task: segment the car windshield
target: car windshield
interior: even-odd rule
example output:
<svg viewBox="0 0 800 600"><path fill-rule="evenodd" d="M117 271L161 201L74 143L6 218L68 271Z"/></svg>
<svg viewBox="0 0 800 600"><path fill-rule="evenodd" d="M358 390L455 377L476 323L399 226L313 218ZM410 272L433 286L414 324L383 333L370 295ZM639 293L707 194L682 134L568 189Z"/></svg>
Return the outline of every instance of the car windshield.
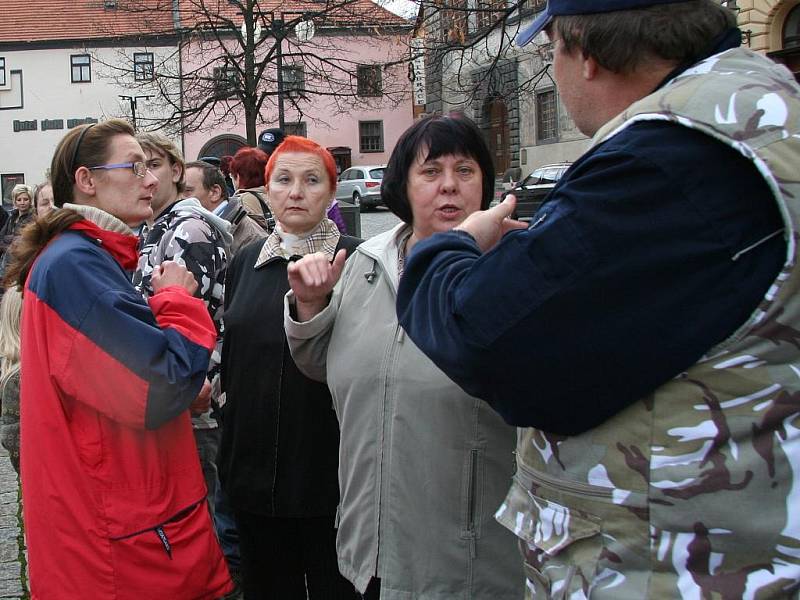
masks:
<svg viewBox="0 0 800 600"><path fill-rule="evenodd" d="M384 175L384 168L378 168L374 169L371 169L369 172L370 177L373 179L382 179Z"/></svg>
<svg viewBox="0 0 800 600"><path fill-rule="evenodd" d="M563 166L557 167L541 167L534 170L520 185L554 184L566 170Z"/></svg>

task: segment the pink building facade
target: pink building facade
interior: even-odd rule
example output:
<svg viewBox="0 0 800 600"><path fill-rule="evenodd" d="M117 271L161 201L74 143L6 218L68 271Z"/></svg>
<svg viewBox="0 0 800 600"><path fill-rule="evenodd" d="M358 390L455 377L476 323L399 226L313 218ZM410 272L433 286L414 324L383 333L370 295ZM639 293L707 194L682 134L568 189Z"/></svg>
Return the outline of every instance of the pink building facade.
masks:
<svg viewBox="0 0 800 600"><path fill-rule="evenodd" d="M408 64L402 60L408 56L409 30L402 28L390 33L360 32L356 29L338 28L318 31L311 42L300 43L295 37L283 40L284 90L284 131L305 136L332 150L341 170L350 166L385 164L399 137L414 122L412 84L408 77ZM215 107L214 126L200 131L184 131L183 148L187 160L195 160L203 156L231 154L247 143L243 110L227 112L226 102ZM278 126L277 95L271 95L264 103L259 114L257 131ZM188 44L184 50L183 63L186 69L196 68L196 61L210 62ZM263 82L265 89L277 89L275 69L264 73ZM393 66L384 66L394 62L400 63Z"/></svg>

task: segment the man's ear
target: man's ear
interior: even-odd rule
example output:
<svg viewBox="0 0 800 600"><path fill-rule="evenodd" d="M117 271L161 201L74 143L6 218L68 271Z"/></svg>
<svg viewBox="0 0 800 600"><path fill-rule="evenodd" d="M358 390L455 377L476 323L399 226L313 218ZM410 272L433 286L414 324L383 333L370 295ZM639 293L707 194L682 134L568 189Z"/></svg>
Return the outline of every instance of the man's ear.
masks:
<svg viewBox="0 0 800 600"><path fill-rule="evenodd" d="M185 174L181 166L177 163L171 163L172 177L172 182L176 184L184 178Z"/></svg>
<svg viewBox="0 0 800 600"><path fill-rule="evenodd" d="M210 190L212 195L214 204L218 204L222 199L223 194L221 186L218 184L213 184L211 190Z"/></svg>
<svg viewBox="0 0 800 600"><path fill-rule="evenodd" d="M582 75L585 80L589 81L593 80L597 77L600 66L597 62L592 56L588 55L583 55L582 62Z"/></svg>
<svg viewBox="0 0 800 600"><path fill-rule="evenodd" d="M96 184L92 173L86 166L80 166L75 173L75 183L79 191L80 191L84 194L92 196L96 195Z"/></svg>

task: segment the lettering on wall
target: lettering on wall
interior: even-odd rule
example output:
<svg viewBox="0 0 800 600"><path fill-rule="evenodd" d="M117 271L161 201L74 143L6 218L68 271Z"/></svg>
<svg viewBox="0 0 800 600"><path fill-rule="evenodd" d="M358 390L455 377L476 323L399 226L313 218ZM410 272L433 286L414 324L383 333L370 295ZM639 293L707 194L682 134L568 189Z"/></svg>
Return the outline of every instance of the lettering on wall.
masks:
<svg viewBox="0 0 800 600"><path fill-rule="evenodd" d="M64 119L43 119L41 125L42 131L51 130L57 130L64 129Z"/></svg>
<svg viewBox="0 0 800 600"><path fill-rule="evenodd" d="M38 124L37 120L13 120L13 132L30 131L36 131L38 128Z"/></svg>
<svg viewBox="0 0 800 600"><path fill-rule="evenodd" d="M13 132L35 131L39 130L39 121L35 119L33 120L13 120ZM60 130L64 130L64 119L41 119L41 131ZM70 129L85 124L95 124L99 122L98 119L91 117L86 117L82 118L72 118L66 120L66 126Z"/></svg>

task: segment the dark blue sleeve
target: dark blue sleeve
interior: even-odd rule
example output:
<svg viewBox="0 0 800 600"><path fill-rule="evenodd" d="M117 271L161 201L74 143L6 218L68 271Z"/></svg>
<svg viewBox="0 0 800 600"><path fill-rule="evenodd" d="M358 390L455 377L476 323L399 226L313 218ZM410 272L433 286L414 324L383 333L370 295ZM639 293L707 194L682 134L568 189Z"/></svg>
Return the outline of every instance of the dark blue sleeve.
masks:
<svg viewBox="0 0 800 600"><path fill-rule="evenodd" d="M646 125L576 163L537 214L530 229L511 233L484 256L469 235L457 232L437 234L417 244L407 262L398 295L398 315L409 336L444 372L469 393L488 401L509 423L569 435L589 430L681 372L747 320L785 262L785 243L779 234L733 261L736 253L781 228L781 220L765 182L750 163L730 149L698 133L671 125Z"/></svg>

